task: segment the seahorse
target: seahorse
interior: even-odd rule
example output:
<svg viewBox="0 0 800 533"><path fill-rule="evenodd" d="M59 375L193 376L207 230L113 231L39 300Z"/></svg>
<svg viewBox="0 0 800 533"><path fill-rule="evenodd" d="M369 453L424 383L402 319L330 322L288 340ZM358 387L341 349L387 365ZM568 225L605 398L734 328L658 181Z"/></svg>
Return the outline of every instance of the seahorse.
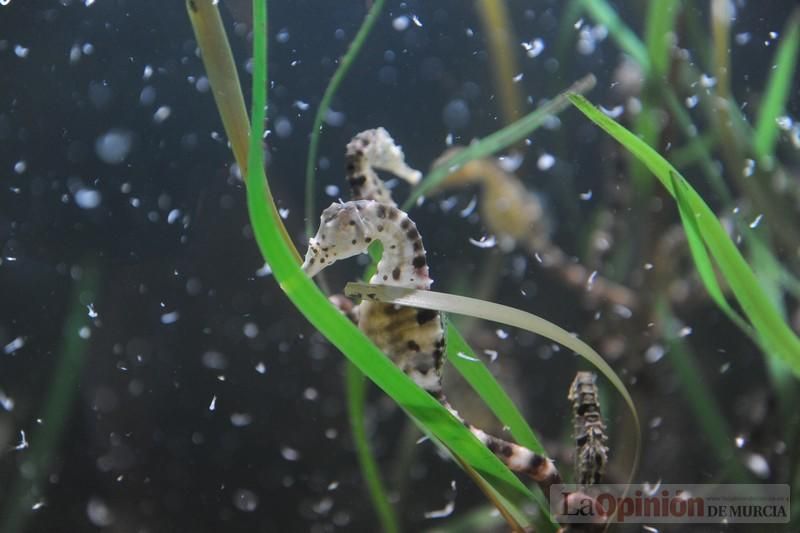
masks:
<svg viewBox="0 0 800 533"><path fill-rule="evenodd" d="M605 433L605 425L602 418L596 381L596 375L591 372L579 371L576 376L569 390L568 398L573 404L574 435L576 442L575 470L577 479L583 487L599 483L602 478L608 459L607 437Z"/></svg>
<svg viewBox="0 0 800 533"><path fill-rule="evenodd" d="M429 290L432 283L422 239L415 223L397 206L385 185L376 174L375 169L387 170L412 183L419 181L420 173L406 166L404 154L384 128L378 128L358 133L346 147L346 173L353 199L342 203L334 203L323 211L318 232L310 239L302 269L311 277L332 263L366 252L373 239L383 243L383 255L370 282L395 286ZM419 386L433 396L471 431L473 435L513 471L530 477L539 483L548 498L550 485L560 482L561 478L552 460L519 445L491 435L466 422L448 402L442 390L442 373L446 344L443 317L435 311L362 300L360 304L350 312L360 328L391 360Z"/></svg>

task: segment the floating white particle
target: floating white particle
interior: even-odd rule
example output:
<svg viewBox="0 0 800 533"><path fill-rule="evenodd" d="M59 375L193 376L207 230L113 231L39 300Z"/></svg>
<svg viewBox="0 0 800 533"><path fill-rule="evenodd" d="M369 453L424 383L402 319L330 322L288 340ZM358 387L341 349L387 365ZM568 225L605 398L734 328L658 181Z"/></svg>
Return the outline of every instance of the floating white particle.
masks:
<svg viewBox="0 0 800 533"><path fill-rule="evenodd" d="M536 57L541 54L545 47L543 40L539 38L536 38L528 42L524 42L520 44L526 52L526 55L530 58Z"/></svg>
<svg viewBox="0 0 800 533"><path fill-rule="evenodd" d="M579 198L584 201L589 201L592 197L593 193L591 189L590 188L587 192L581 193L579 194Z"/></svg>
<svg viewBox="0 0 800 533"><path fill-rule="evenodd" d="M682 338L691 335L692 331L693 331L691 327L687 326L683 326L680 330L679 329L678 336Z"/></svg>
<svg viewBox="0 0 800 533"><path fill-rule="evenodd" d="M479 239L481 240L476 240L472 238L468 239L471 244L479 248L492 248L496 246L496 239L494 235L490 235L488 236L484 236Z"/></svg>
<svg viewBox="0 0 800 533"><path fill-rule="evenodd" d="M459 216L462 218L466 218L471 215L474 211L477 205L477 197L473 196L468 205L464 209L459 212Z"/></svg>
<svg viewBox="0 0 800 533"><path fill-rule="evenodd" d="M288 29L289 28L281 28L276 35L276 41L279 43L284 44L289 41L290 37L290 33Z"/></svg>
<svg viewBox="0 0 800 533"><path fill-rule="evenodd" d="M624 110L624 106L618 105L610 109L605 108L604 106L600 105L600 109L603 113L612 118L618 118L623 114Z"/></svg>
<svg viewBox="0 0 800 533"><path fill-rule="evenodd" d="M741 33L737 33L734 38L736 44L740 45L744 45L751 41L751 34L748 32L743 32Z"/></svg>
<svg viewBox="0 0 800 533"><path fill-rule="evenodd" d="M87 311L88 317L93 319L98 317L98 314L94 307L94 303L90 303L85 307L87 307Z"/></svg>
<svg viewBox="0 0 800 533"><path fill-rule="evenodd" d="M259 329L258 325L252 322L246 322L243 327L243 334L248 338L252 339L256 337L259 333Z"/></svg>
<svg viewBox="0 0 800 533"><path fill-rule="evenodd" d="M660 533L660 531L656 528L651 526L645 525L642 526L642 527L644 531L645 531L648 533Z"/></svg>
<svg viewBox="0 0 800 533"><path fill-rule="evenodd" d="M800 149L800 122L795 124L790 133L790 139L792 143L795 148Z"/></svg>
<svg viewBox="0 0 800 533"><path fill-rule="evenodd" d="M749 158L745 160L745 165L743 171L743 176L745 177L749 177L753 175L755 168L755 161Z"/></svg>
<svg viewBox="0 0 800 533"><path fill-rule="evenodd" d="M143 80L149 80L152 76L154 71L151 65L147 64L149 65L145 65L143 72Z"/></svg>
<svg viewBox="0 0 800 533"><path fill-rule="evenodd" d="M483 350L483 351L485 355L489 356L490 360L490 362L495 362L497 359L499 354L496 350L486 349Z"/></svg>
<svg viewBox="0 0 800 533"><path fill-rule="evenodd" d="M297 109L301 111L305 111L309 109L310 105L309 103L300 100L296 100L293 102L293 106L297 108Z"/></svg>
<svg viewBox="0 0 800 533"><path fill-rule="evenodd" d="M210 411L214 411L216 409L216 405L217 397L218 396L214 395L213 396L208 407L209 412Z"/></svg>
<svg viewBox="0 0 800 533"><path fill-rule="evenodd" d="M762 454L751 453L746 459L746 464L749 470L755 474L758 478L765 479L770 476L770 468L768 463Z"/></svg>
<svg viewBox="0 0 800 533"><path fill-rule="evenodd" d="M230 418L231 424L235 427L244 427L250 425L252 422L252 416L248 413L231 413Z"/></svg>
<svg viewBox="0 0 800 533"><path fill-rule="evenodd" d="M133 197L129 199L129 203L132 207L137 208L141 205L141 201L140 199L136 197Z"/></svg>
<svg viewBox="0 0 800 533"><path fill-rule="evenodd" d="M735 438L735 443L736 447L741 449L745 446L746 442L746 438L742 435L737 435Z"/></svg>
<svg viewBox="0 0 800 533"><path fill-rule="evenodd" d="M580 19L579 18L573 26L575 30L580 29L583 24L584 20L585 19L581 18Z"/></svg>
<svg viewBox="0 0 800 533"><path fill-rule="evenodd" d="M0 406L7 411L11 412L14 408L15 403L13 399L9 397L0 389Z"/></svg>
<svg viewBox="0 0 800 533"><path fill-rule="evenodd" d="M310 401L314 401L319 398L319 393L315 388L311 387L307 387L303 392L303 398Z"/></svg>
<svg viewBox="0 0 800 533"><path fill-rule="evenodd" d="M537 165L538 169L544 171L548 170L553 167L555 163L555 159L552 155L547 153L543 153L537 160Z"/></svg>
<svg viewBox="0 0 800 533"><path fill-rule="evenodd" d="M5 6L10 5L11 1L12 0L0 0L0 6Z"/></svg>
<svg viewBox="0 0 800 533"><path fill-rule="evenodd" d="M37 501L31 506L31 510L38 510L45 506L45 502L43 501ZM2 0L0 0L0 4L2 4ZM6 0L9 1L11 0Z"/></svg>
<svg viewBox="0 0 800 533"><path fill-rule="evenodd" d="M502 156L497 159L498 163L505 171L509 172L513 172L519 169L523 162L524 158L522 154L517 152L509 155Z"/></svg>
<svg viewBox="0 0 800 533"><path fill-rule="evenodd" d="M431 519L442 518L450 516L453 512L455 507L455 501L450 501L441 509L432 511L428 511L424 513L425 519Z"/></svg>
<svg viewBox="0 0 800 533"><path fill-rule="evenodd" d="M14 48L14 52L17 57L21 58L25 58L28 56L30 49L20 44L16 44Z"/></svg>
<svg viewBox="0 0 800 533"><path fill-rule="evenodd" d="M20 160L15 163L13 168L15 173L18 174L23 174L27 169L27 162L23 160Z"/></svg>
<svg viewBox="0 0 800 533"><path fill-rule="evenodd" d="M452 133L448 133L445 139L445 142L446 146L452 146L454 138Z"/></svg>
<svg viewBox="0 0 800 533"><path fill-rule="evenodd" d="M781 130L786 131L791 130L793 125L793 121L791 117L785 115L776 118L775 120L777 125Z"/></svg>
<svg viewBox="0 0 800 533"><path fill-rule="evenodd" d="M337 481L332 481L332 482L328 484L327 489L328 491L332 491L337 489L339 486L339 482Z"/></svg>
<svg viewBox="0 0 800 533"><path fill-rule="evenodd" d="M84 0L84 5L87 7L92 6L95 2L95 0Z"/></svg>
<svg viewBox="0 0 800 533"><path fill-rule="evenodd" d="M285 221L288 217L290 212L290 208L280 208L278 209L279 215Z"/></svg>
<svg viewBox="0 0 800 533"><path fill-rule="evenodd" d="M685 103L686 107L690 109L695 108L699 101L699 97L697 95L693 95L691 96L690 96L685 99Z"/></svg>
<svg viewBox="0 0 800 533"><path fill-rule="evenodd" d="M595 271L592 271L588 279L587 278L586 286L587 290L591 290L593 286L598 273L597 270L593 270Z"/></svg>
<svg viewBox="0 0 800 533"><path fill-rule="evenodd" d="M626 306L619 304L615 304L612 308L615 314L616 314L622 318L627 319L631 317L633 313L632 313L631 309Z"/></svg>
<svg viewBox="0 0 800 533"><path fill-rule="evenodd" d="M29 443L26 438L26 434L25 434L24 430L20 430L20 440L19 444L16 445L14 449L16 450L20 450L25 449L29 447Z"/></svg>
<svg viewBox="0 0 800 533"><path fill-rule="evenodd" d="M265 263L262 267L257 270L255 274L258 277L264 277L268 276L272 274L272 270L268 263Z"/></svg>
<svg viewBox="0 0 800 533"><path fill-rule="evenodd" d="M392 24L393 28L397 31L404 31L409 27L410 23L410 19L405 15L401 15L393 19Z"/></svg>
<svg viewBox="0 0 800 533"><path fill-rule="evenodd" d="M168 213L167 220L168 224L172 224L176 222L180 217L182 212L178 209L173 209Z"/></svg>
<svg viewBox="0 0 800 533"><path fill-rule="evenodd" d="M298 461L301 456L299 451L295 449L288 446L281 447L281 454L284 459L288 461Z"/></svg>
<svg viewBox="0 0 800 533"><path fill-rule="evenodd" d="M503 340L508 338L509 336L508 332L502 329L497 329L495 332L498 338L502 339Z"/></svg>
<svg viewBox="0 0 800 533"><path fill-rule="evenodd" d="M82 53L80 47L77 43L72 45L70 49L68 57L69 57L69 63L74 65L80 61Z"/></svg>
<svg viewBox="0 0 800 533"><path fill-rule="evenodd" d="M662 359L666 352L665 348L659 344L652 345L645 351L644 358L646 362L652 364L657 362Z"/></svg>
<svg viewBox="0 0 800 533"><path fill-rule="evenodd" d="M473 362L478 362L481 361L477 358L468 355L462 352L457 352L457 357L458 357L465 360Z"/></svg>
<svg viewBox="0 0 800 533"><path fill-rule="evenodd" d="M153 116L154 122L158 124L162 123L170 117L171 113L171 108L168 106L160 106L155 112Z"/></svg>
<svg viewBox="0 0 800 533"><path fill-rule="evenodd" d="M114 128L99 136L95 141L94 147L96 155L105 163L114 165L123 163L129 154L132 147L133 136L131 132L127 130L118 128Z"/></svg>
<svg viewBox="0 0 800 533"><path fill-rule="evenodd" d="M750 229L755 229L760 223L763 218L763 214L759 214L749 225Z"/></svg>
<svg viewBox="0 0 800 533"><path fill-rule="evenodd" d="M290 136L293 130L292 123L285 117L278 117L275 121L274 129L276 134L281 138L285 138Z"/></svg>
<svg viewBox="0 0 800 533"><path fill-rule="evenodd" d="M200 76L195 83L195 88L198 92L203 93L207 93L210 89L210 82L206 76Z"/></svg>
<svg viewBox="0 0 800 533"><path fill-rule="evenodd" d="M512 78L513 82L517 83L523 79L524 73L520 73L518 74Z"/></svg>
<svg viewBox="0 0 800 533"><path fill-rule="evenodd" d="M334 185L327 185L324 190L327 196L335 198L340 195L340 190L338 186Z"/></svg>
<svg viewBox="0 0 800 533"><path fill-rule="evenodd" d="M92 55L94 51L94 47L92 43L84 43L81 49L83 54L86 55Z"/></svg>
<svg viewBox="0 0 800 533"><path fill-rule="evenodd" d="M74 197L75 202L81 209L92 209L98 207L102 201L102 196L100 192L95 190L82 188L75 192Z"/></svg>
<svg viewBox="0 0 800 533"><path fill-rule="evenodd" d="M777 39L779 35L779 33L775 31L770 31L769 33L769 37L774 40L775 39Z"/></svg>
<svg viewBox="0 0 800 533"><path fill-rule="evenodd" d="M262 362L258 362L255 367L256 372L263 375L266 371L266 365Z"/></svg>
<svg viewBox="0 0 800 533"><path fill-rule="evenodd" d="M705 74L701 74L700 81L701 86L705 88L713 88L717 82L716 78Z"/></svg>
<svg viewBox="0 0 800 533"><path fill-rule="evenodd" d="M655 266L651 263L648 262L643 265L643 269L647 271L652 270L654 267Z"/></svg>
<svg viewBox="0 0 800 533"><path fill-rule="evenodd" d="M86 340L90 338L91 336L91 330L88 326L84 326L79 329L78 334L80 338Z"/></svg>
<svg viewBox="0 0 800 533"><path fill-rule="evenodd" d="M659 427L662 423L664 418L660 417L653 417L655 418L651 419L648 425L650 429L655 429Z"/></svg>
<svg viewBox="0 0 800 533"><path fill-rule="evenodd" d="M719 370L720 374L724 374L725 373L730 369L731 365L731 363L730 362L726 362L721 365Z"/></svg>
<svg viewBox="0 0 800 533"><path fill-rule="evenodd" d="M173 311L161 315L160 319L161 323L166 325L175 323L179 320L180 315L178 311Z"/></svg>
<svg viewBox="0 0 800 533"><path fill-rule="evenodd" d="M414 24L418 27L422 27L423 25L419 18L416 14L413 14L412 16L412 20Z"/></svg>
<svg viewBox="0 0 800 533"><path fill-rule="evenodd" d="M246 489L237 489L232 496L233 505L239 510L243 512L253 512L257 509L259 502L259 498L253 491Z"/></svg>
<svg viewBox="0 0 800 533"><path fill-rule="evenodd" d="M99 498L93 497L88 500L86 511L89 521L94 525L98 527L108 527L114 523L115 517L105 502Z"/></svg>
<svg viewBox="0 0 800 533"><path fill-rule="evenodd" d="M17 337L7 344L5 345L4 350L4 354L12 354L23 347L25 344L25 338L21 337Z"/></svg>
<svg viewBox="0 0 800 533"><path fill-rule="evenodd" d="M201 360L204 367L216 370L224 370L228 365L228 360L224 354L215 350L208 350L201 355Z"/></svg>

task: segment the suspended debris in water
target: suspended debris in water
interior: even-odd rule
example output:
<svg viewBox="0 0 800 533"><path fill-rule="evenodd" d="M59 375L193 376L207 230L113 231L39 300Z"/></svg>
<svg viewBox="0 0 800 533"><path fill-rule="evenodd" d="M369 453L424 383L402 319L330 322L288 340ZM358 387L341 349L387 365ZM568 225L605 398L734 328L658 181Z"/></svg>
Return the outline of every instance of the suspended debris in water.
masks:
<svg viewBox="0 0 800 533"><path fill-rule="evenodd" d="M771 471L768 463L762 454L752 453L746 458L746 464L749 470L758 477L762 479L766 479L769 478Z"/></svg>
<svg viewBox="0 0 800 533"><path fill-rule="evenodd" d="M113 514L104 501L96 497L92 497L87 504L86 512L89 520L92 524L98 527L108 527L114 523L114 516Z"/></svg>
<svg viewBox="0 0 800 533"><path fill-rule="evenodd" d="M392 24L393 28L397 31L404 31L410 26L410 20L407 16L403 15L397 17L393 19Z"/></svg>
<svg viewBox="0 0 800 533"><path fill-rule="evenodd" d="M456 483L454 479L451 483L451 489L453 492L452 496L447 503L442 509L426 512L424 514L424 518L429 519L444 518L449 516L453 513L455 506L455 499Z"/></svg>
<svg viewBox="0 0 800 533"><path fill-rule="evenodd" d="M4 354L12 354L21 348L25 345L25 339L22 337L18 337L5 345L4 350Z"/></svg>
<svg viewBox="0 0 800 533"><path fill-rule="evenodd" d="M759 214L753 221L753 222L749 224L750 229L755 229L760 223L763 217L763 214Z"/></svg>
<svg viewBox="0 0 800 533"><path fill-rule="evenodd" d="M247 489L237 489L232 496L233 505L239 510L245 512L252 512L257 509L259 502L259 498L254 492Z"/></svg>
<svg viewBox="0 0 800 533"><path fill-rule="evenodd" d="M497 329L495 332L497 337L502 340L506 340L509 336L508 332L502 329Z"/></svg>
<svg viewBox="0 0 800 533"><path fill-rule="evenodd" d="M537 160L537 169L544 171L548 170L553 167L555 163L555 159L552 155L547 153L543 153Z"/></svg>
<svg viewBox="0 0 800 533"><path fill-rule="evenodd" d="M457 355L459 358L464 359L468 361L475 362L479 362L480 360L474 357L472 357L462 352L458 352Z"/></svg>
<svg viewBox="0 0 800 533"><path fill-rule="evenodd" d="M300 460L300 452L297 450L287 446L281 447L281 454L284 459L288 461L292 461L292 462Z"/></svg>
<svg viewBox="0 0 800 533"><path fill-rule="evenodd" d="M21 450L25 449L29 447L29 443L26 438L26 436L24 430L20 430L20 443L13 448L16 450Z"/></svg>
<svg viewBox="0 0 800 533"><path fill-rule="evenodd" d="M492 248L496 246L496 238L492 234L487 236L483 236L480 240L476 240L472 238L468 239L471 244L479 248Z"/></svg>
<svg viewBox="0 0 800 533"><path fill-rule="evenodd" d="M262 362L258 362L255 367L255 370L260 374L265 374L266 370L266 365Z"/></svg>
<svg viewBox="0 0 800 533"><path fill-rule="evenodd" d="M464 209L459 212L459 216L462 218L466 218L471 215L474 211L477 205L477 197L473 196L468 205Z"/></svg>
<svg viewBox="0 0 800 533"><path fill-rule="evenodd" d="M209 411L214 411L216 407L217 396L215 394L212 398L208 408Z"/></svg>
<svg viewBox="0 0 800 533"><path fill-rule="evenodd" d="M526 55L530 58L534 58L541 54L545 47L544 42L541 38L536 38L528 42L524 42L520 44L524 49L526 51Z"/></svg>

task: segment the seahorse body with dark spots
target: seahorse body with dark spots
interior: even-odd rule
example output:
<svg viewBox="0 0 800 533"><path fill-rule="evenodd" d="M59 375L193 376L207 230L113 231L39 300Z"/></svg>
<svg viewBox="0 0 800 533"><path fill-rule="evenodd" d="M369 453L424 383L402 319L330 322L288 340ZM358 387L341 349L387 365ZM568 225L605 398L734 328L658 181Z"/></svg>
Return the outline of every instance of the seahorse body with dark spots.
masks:
<svg viewBox="0 0 800 533"><path fill-rule="evenodd" d="M577 480L581 485L586 486L600 483L608 460L608 448L606 444L607 438L600 408L596 376L593 372L578 372L570 388L568 398L573 404L574 435L576 442L576 448L575 469Z"/></svg>
<svg viewBox="0 0 800 533"><path fill-rule="evenodd" d="M367 252L371 241L378 240L383 243L383 254L370 283L429 290L432 282L419 230L407 214L398 208L385 184L377 175L376 169L386 170L413 184L420 180L420 173L406 165L403 152L384 128L378 128L358 133L346 147L346 175L353 199L347 202L333 204L323 211L318 232L310 240L303 267L308 275L313 276L334 262ZM452 408L442 392L442 370L445 352L445 337L443 319L439 312L364 300L348 314L356 320L360 329L404 372L422 388L432 395L463 423L463 418ZM559 473L551 460L517 444L500 439L464 422L473 434L513 471L530 476L542 486L545 495L549 497L549 486L560 481Z"/></svg>

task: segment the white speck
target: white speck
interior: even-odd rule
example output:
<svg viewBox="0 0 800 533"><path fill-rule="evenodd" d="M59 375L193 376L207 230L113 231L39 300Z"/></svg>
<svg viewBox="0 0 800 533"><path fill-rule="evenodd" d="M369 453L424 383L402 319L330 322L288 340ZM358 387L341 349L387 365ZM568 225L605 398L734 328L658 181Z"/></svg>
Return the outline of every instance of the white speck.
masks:
<svg viewBox="0 0 800 533"><path fill-rule="evenodd" d="M787 116L780 116L775 119L777 125L781 130L786 131L791 130L793 125L793 121L791 117Z"/></svg>
<svg viewBox="0 0 800 533"><path fill-rule="evenodd" d="M739 435L735 437L735 444L737 448L743 448L746 443L746 439L743 435Z"/></svg>
<svg viewBox="0 0 800 533"><path fill-rule="evenodd" d="M795 124L790 133L790 138L792 143L795 148L800 149L800 123L795 123Z"/></svg>
<svg viewBox="0 0 800 533"><path fill-rule="evenodd" d="M303 392L303 398L310 401L314 401L319 398L319 393L315 388L311 387L307 387Z"/></svg>
<svg viewBox="0 0 800 533"><path fill-rule="evenodd" d="M272 274L272 272L271 268L268 263L265 263L261 268L257 270L255 274L256 274L257 277L264 277L268 276Z"/></svg>
<svg viewBox="0 0 800 533"><path fill-rule="evenodd" d="M0 0L0 6L5 6L10 5L11 1L12 0Z"/></svg>
<svg viewBox="0 0 800 533"><path fill-rule="evenodd" d="M214 411L216 407L217 396L215 394L212 398L208 408L209 411Z"/></svg>
<svg viewBox="0 0 800 533"><path fill-rule="evenodd" d="M502 340L506 340L509 336L508 332L502 329L497 329L495 332L498 338Z"/></svg>
<svg viewBox="0 0 800 533"><path fill-rule="evenodd" d="M473 362L478 362L481 361L477 358L468 355L462 352L457 352L457 356L462 359Z"/></svg>
<svg viewBox="0 0 800 533"><path fill-rule="evenodd" d="M455 507L455 496L456 484L454 479L451 483L451 489L454 494L444 507L444 508L437 510L425 512L424 515L426 519L431 519L442 518L450 516L453 512Z"/></svg>
<svg viewBox="0 0 800 533"><path fill-rule="evenodd" d="M448 133L445 139L445 142L446 146L452 146L454 138L452 133Z"/></svg>
<svg viewBox="0 0 800 533"><path fill-rule="evenodd" d="M644 355L645 362L652 364L657 362L662 359L666 352L663 346L658 344L654 344L647 349Z"/></svg>
<svg viewBox="0 0 800 533"><path fill-rule="evenodd" d="M643 525L643 530L647 532L648 533L660 533L658 529L654 527L645 525Z"/></svg>
<svg viewBox="0 0 800 533"><path fill-rule="evenodd" d="M140 104L144 106L148 106L153 104L156 98L156 90L151 86L145 86L141 91L139 96L139 100Z"/></svg>
<svg viewBox="0 0 800 533"><path fill-rule="evenodd" d="M520 73L518 74L512 78L513 82L517 83L523 79L524 73Z"/></svg>
<svg viewBox="0 0 800 533"><path fill-rule="evenodd" d="M80 338L86 340L90 338L91 336L91 331L89 327L88 326L84 326L79 329L78 334Z"/></svg>
<svg viewBox="0 0 800 533"><path fill-rule="evenodd" d="M778 32L774 31L770 31L769 33L769 37L774 40L778 38L779 34Z"/></svg>
<svg viewBox="0 0 800 533"><path fill-rule="evenodd" d="M555 163L555 159L551 154L545 153L539 157L537 161L537 165L538 169L544 171L548 170L553 167Z"/></svg>
<svg viewBox="0 0 800 533"><path fill-rule="evenodd" d="M5 345L4 350L4 354L12 354L21 348L25 345L25 339L22 337L18 337Z"/></svg>
<svg viewBox="0 0 800 533"><path fill-rule="evenodd" d="M239 510L245 512L252 512L257 509L259 502L259 498L254 492L247 489L237 489L232 496L233 505Z"/></svg>
<svg viewBox="0 0 800 533"><path fill-rule="evenodd" d="M81 209L92 209L98 207L102 201L102 196L100 192L92 189L80 189L74 193L74 198L75 202Z"/></svg>
<svg viewBox="0 0 800 533"><path fill-rule="evenodd" d="M615 313L622 318L627 319L631 317L632 313L631 309L623 305L615 304L613 307L614 314Z"/></svg>
<svg viewBox="0 0 800 533"><path fill-rule="evenodd" d="M580 29L583 24L584 20L585 19L581 18L580 19L579 18L573 26L575 30Z"/></svg>
<svg viewBox="0 0 800 533"><path fill-rule="evenodd" d="M298 461L300 458L300 452L297 450L287 446L281 447L281 454L284 459L288 461Z"/></svg>
<svg viewBox="0 0 800 533"><path fill-rule="evenodd" d="M753 453L747 457L746 462L747 467L758 477L762 479L767 479L770 475L770 467L763 455Z"/></svg>
<svg viewBox="0 0 800 533"><path fill-rule="evenodd" d="M422 27L423 25L420 20L418 16L414 14L413 16L412 14L412 20L414 24L418 27Z"/></svg>
<svg viewBox="0 0 800 533"><path fill-rule="evenodd" d="M595 269L594 271L592 271L588 279L587 278L586 286L587 290L591 290L598 273Z"/></svg>
<svg viewBox="0 0 800 533"><path fill-rule="evenodd" d="M329 108L326 114L325 119L325 123L329 125L334 127L338 127L343 125L346 119L346 114L342 112L335 111Z"/></svg>
<svg viewBox="0 0 800 533"><path fill-rule="evenodd" d="M653 269L654 267L655 266L651 263L648 262L643 265L644 270L648 271Z"/></svg>
<svg viewBox="0 0 800 533"><path fill-rule="evenodd" d="M256 364L255 369L259 374L265 374L266 370L266 365L262 362L260 362Z"/></svg>
<svg viewBox="0 0 800 533"><path fill-rule="evenodd" d="M206 76L200 76L195 83L195 88L198 92L203 93L207 93L210 89L210 82Z"/></svg>
<svg viewBox="0 0 800 533"><path fill-rule="evenodd" d="M579 194L580 199L584 201L587 201L591 199L593 193L591 189L590 188L587 192Z"/></svg>
<svg viewBox="0 0 800 533"><path fill-rule="evenodd" d="M174 323L178 321L180 315L178 311L173 311L161 315L160 319L161 323L166 325Z"/></svg>
<svg viewBox="0 0 800 533"><path fill-rule="evenodd" d="M283 44L289 41L290 37L290 33L288 29L286 28L281 28L276 35L276 41L279 43Z"/></svg>
<svg viewBox="0 0 800 533"><path fill-rule="evenodd" d="M87 305L87 311L88 317L93 319L98 317L98 314L94 307L94 303L91 303Z"/></svg>
<svg viewBox="0 0 800 533"><path fill-rule="evenodd" d="M82 53L85 55L92 55L94 51L94 47L93 44L89 43L84 43L82 47Z"/></svg>
<svg viewBox="0 0 800 533"><path fill-rule="evenodd" d="M89 520L93 525L100 527L107 527L114 523L114 516L113 514L104 501L96 497L92 497L87 504L86 512Z"/></svg>
<svg viewBox="0 0 800 533"><path fill-rule="evenodd" d="M134 197L129 199L129 203L132 207L137 208L141 205L141 200L138 198Z"/></svg>
<svg viewBox="0 0 800 533"><path fill-rule="evenodd" d="M699 101L699 97L697 95L693 95L691 96L690 96L685 99L685 103L686 107L690 109L695 108Z"/></svg>
<svg viewBox="0 0 800 533"><path fill-rule="evenodd" d="M496 244L496 238L492 235L487 236L483 236L480 240L476 240L472 238L469 238L469 242L473 245L479 248L493 248Z"/></svg>
<svg viewBox="0 0 800 533"><path fill-rule="evenodd" d="M731 365L731 363L730 362L726 362L721 365L719 370L720 374L724 374L725 373L730 369Z"/></svg>
<svg viewBox="0 0 800 533"><path fill-rule="evenodd" d="M132 135L129 131L122 129L112 129L107 132L96 139L95 144L95 151L98 157L105 163L114 165L123 163L129 154L132 147Z"/></svg>
<svg viewBox="0 0 800 533"><path fill-rule="evenodd" d="M687 326L683 326L680 330L679 329L678 336L682 338L689 336L692 332L693 331L691 327Z"/></svg>
<svg viewBox="0 0 800 533"><path fill-rule="evenodd" d="M745 177L749 177L753 175L755 167L755 161L752 159L746 159L745 161L745 165L743 171L743 176Z"/></svg>
<svg viewBox="0 0 800 533"><path fill-rule="evenodd" d="M80 46L74 43L70 49L69 56L69 60L70 64L76 64L81 58L81 54L82 54Z"/></svg>
<svg viewBox="0 0 800 533"><path fill-rule="evenodd" d="M337 481L333 481L327 486L327 490L330 491L336 490L339 486L339 482Z"/></svg>
<svg viewBox="0 0 800 533"><path fill-rule="evenodd" d="M248 338L252 339L256 337L259 333L259 329L258 325L252 322L246 322L243 327L243 334Z"/></svg>
<svg viewBox="0 0 800 533"><path fill-rule="evenodd" d="M201 360L204 367L216 370L222 370L226 368L228 364L226 356L221 352L213 350L210 350L203 353Z"/></svg>
<svg viewBox="0 0 800 533"><path fill-rule="evenodd" d="M750 229L755 229L760 223L763 218L763 214L759 214L749 225Z"/></svg>
<svg viewBox="0 0 800 533"><path fill-rule="evenodd" d="M297 109L301 111L305 111L309 109L310 105L309 103L300 100L296 100L293 104Z"/></svg>
<svg viewBox="0 0 800 533"><path fill-rule="evenodd" d="M151 65L147 64L144 68L143 73L143 80L149 80L152 76L154 71Z"/></svg>
<svg viewBox="0 0 800 533"><path fill-rule="evenodd" d="M751 39L751 34L748 32L743 32L735 35L734 39L737 45L744 45L748 43Z"/></svg>
<svg viewBox="0 0 800 533"><path fill-rule="evenodd" d="M36 510L40 509L45 506L45 502L43 501L38 501L32 505L31 510ZM0 4L2 4L2 0L0 0ZM11 1L9 0L5 0L9 2Z"/></svg>
<svg viewBox="0 0 800 533"><path fill-rule="evenodd" d="M466 218L471 215L474 211L477 205L477 197L473 196L468 205L464 209L460 211L459 216L462 218Z"/></svg>
<svg viewBox="0 0 800 533"><path fill-rule="evenodd" d="M169 225L174 223L179 219L181 215L181 211L178 209L172 209L169 213L167 217L167 221Z"/></svg>
<svg viewBox="0 0 800 533"><path fill-rule="evenodd" d="M498 158L498 163L505 171L509 172L513 172L517 170L521 165L524 159L523 155L520 153L515 153L506 156L502 156Z"/></svg>
<svg viewBox="0 0 800 533"><path fill-rule="evenodd" d="M274 129L277 136L281 138L285 138L290 136L293 130L292 123L285 117L278 117L275 121Z"/></svg>
<svg viewBox="0 0 800 533"><path fill-rule="evenodd" d="M154 122L158 124L162 123L170 117L171 113L171 108L168 106L160 106L155 112L153 116Z"/></svg>
<svg viewBox="0 0 800 533"><path fill-rule="evenodd" d="M490 362L494 362L497 360L498 356L498 352L494 350L487 349L483 349L485 355L489 356L490 360Z"/></svg>
<svg viewBox="0 0 800 533"><path fill-rule="evenodd" d="M252 416L248 413L231 413L230 418L231 424L235 427L244 427L250 425L252 422Z"/></svg>
<svg viewBox="0 0 800 533"><path fill-rule="evenodd" d="M28 56L30 49L19 44L17 44L14 48L15 55L20 58L25 58Z"/></svg>
<svg viewBox="0 0 800 533"><path fill-rule="evenodd" d="M84 0L84 4L87 8L88 7L92 6L95 2L95 0Z"/></svg>
<svg viewBox="0 0 800 533"><path fill-rule="evenodd" d="M612 118L617 118L621 116L624 111L624 106L618 105L610 109L608 109L601 105L600 108L603 113L608 116Z"/></svg>
<svg viewBox="0 0 800 533"><path fill-rule="evenodd" d="M326 194L330 197L337 198L340 194L340 190L338 186L334 185L327 185L324 190Z"/></svg>
<svg viewBox="0 0 800 533"><path fill-rule="evenodd" d="M526 55L530 58L534 58L541 54L545 47L543 40L539 38L536 38L528 42L524 42L520 45L526 50Z"/></svg>
<svg viewBox="0 0 800 533"><path fill-rule="evenodd" d="M393 28L397 31L404 31L410 26L410 20L407 16L403 15L393 19L392 24Z"/></svg>
<svg viewBox="0 0 800 533"><path fill-rule="evenodd" d="M9 397L0 389L0 406L7 411L11 412L14 408L15 403L13 399Z"/></svg>
<svg viewBox="0 0 800 533"><path fill-rule="evenodd" d="M13 168L15 173L18 174L23 174L27 169L27 165L26 161L22 160L20 160L15 163Z"/></svg>
<svg viewBox="0 0 800 533"><path fill-rule="evenodd" d="M648 424L650 429L655 429L659 427L662 423L664 418L660 417L654 417Z"/></svg>
<svg viewBox="0 0 800 533"><path fill-rule="evenodd" d="M707 74L702 74L700 79L700 83L702 87L707 88L711 88L715 86L717 82L715 78L711 76L705 75Z"/></svg>
<svg viewBox="0 0 800 533"><path fill-rule="evenodd" d="M25 449L29 447L29 443L26 438L25 432L22 429L20 432L20 440L19 444L16 445L14 449L16 450L20 450Z"/></svg>
<svg viewBox="0 0 800 533"><path fill-rule="evenodd" d="M283 220L286 220L290 212L291 211L287 208L280 208L278 209L279 215Z"/></svg>

